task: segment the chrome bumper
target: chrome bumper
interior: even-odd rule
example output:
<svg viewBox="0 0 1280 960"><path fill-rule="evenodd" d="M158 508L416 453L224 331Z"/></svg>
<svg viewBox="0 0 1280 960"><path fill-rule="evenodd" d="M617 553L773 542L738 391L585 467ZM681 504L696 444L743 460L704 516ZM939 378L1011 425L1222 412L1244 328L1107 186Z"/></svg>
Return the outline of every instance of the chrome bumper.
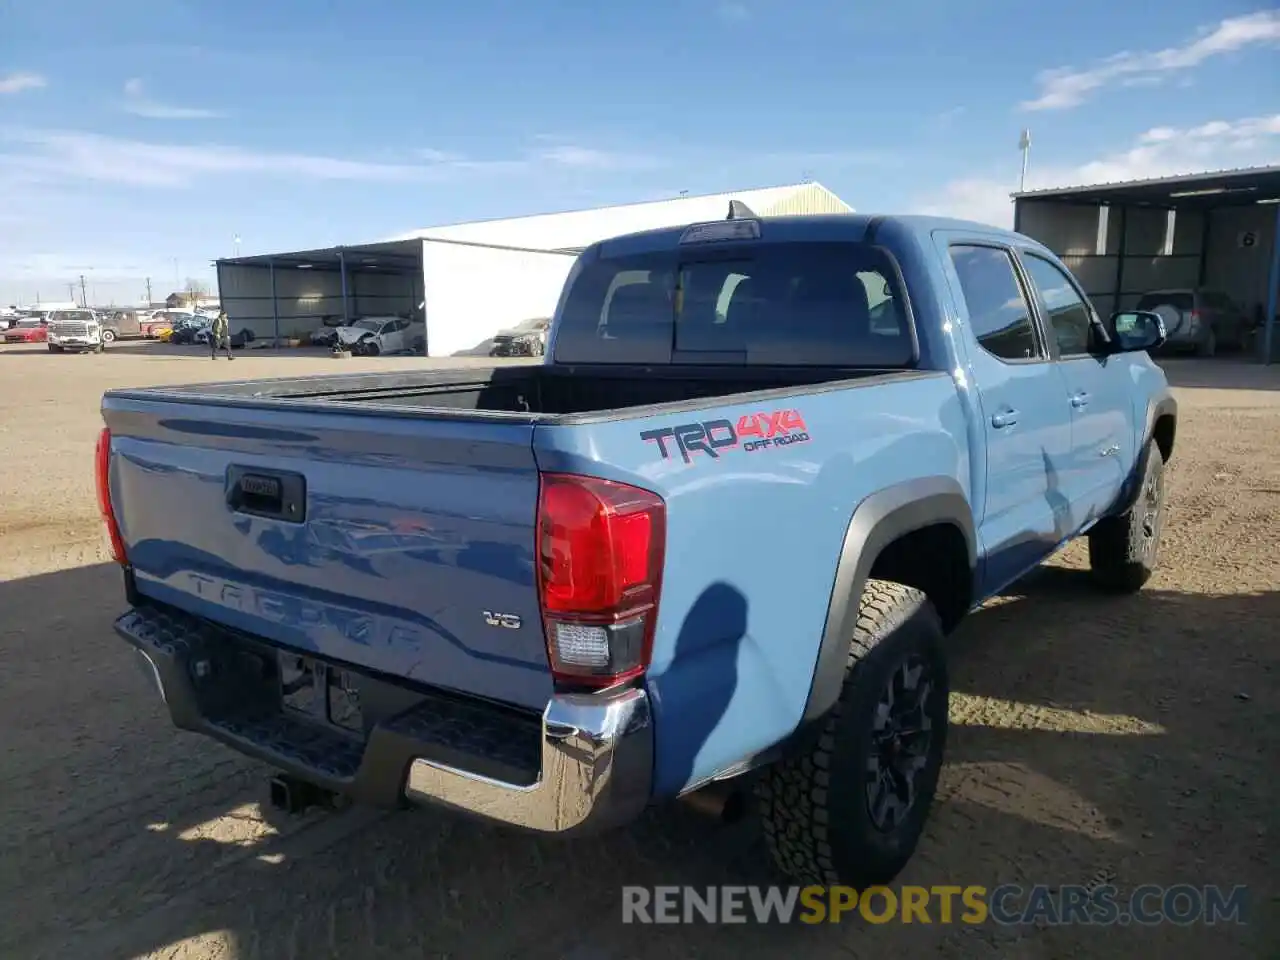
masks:
<svg viewBox="0 0 1280 960"><path fill-rule="evenodd" d="M377 720L362 743L282 712L274 689L262 679L279 651L172 607L136 607L116 621L115 631L139 652L138 664L167 707L176 727L208 736L328 790L377 806L439 806L512 827L561 835L597 833L633 821L649 803L652 787L654 739L650 700L643 689L624 688L593 694L553 695L536 730L532 716L514 718L488 703L426 696L408 711Z"/></svg>
<svg viewBox="0 0 1280 960"><path fill-rule="evenodd" d="M652 722L647 694L643 690L628 688L612 693L585 695L564 694L552 698L542 717L541 768L537 782L529 786L500 782L425 759L415 759L410 767L404 796L412 803L441 805L505 824L541 832L564 834L594 832L630 822L642 812L649 800L653 761Z"/></svg>

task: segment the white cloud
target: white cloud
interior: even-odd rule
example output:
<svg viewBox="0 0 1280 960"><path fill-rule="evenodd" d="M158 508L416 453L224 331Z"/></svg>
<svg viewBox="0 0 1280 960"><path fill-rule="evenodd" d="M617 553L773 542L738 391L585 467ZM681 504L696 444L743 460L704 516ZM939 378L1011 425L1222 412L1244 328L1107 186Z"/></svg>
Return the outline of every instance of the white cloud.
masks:
<svg viewBox="0 0 1280 960"><path fill-rule="evenodd" d="M40 89L47 86L47 79L41 75L29 72L15 72L5 75L0 75L0 95L15 94L28 90Z"/></svg>
<svg viewBox="0 0 1280 960"><path fill-rule="evenodd" d="M721 0L716 9L717 15L722 20L733 23L743 22L751 18L751 11L746 5L738 0Z"/></svg>
<svg viewBox="0 0 1280 960"><path fill-rule="evenodd" d="M297 177L314 180L384 182L441 181L469 173L512 173L545 171L556 168L592 171L630 169L659 162L649 157L608 152L567 144L539 149L516 158L472 159L435 150L416 151L422 162L404 163L358 160L309 154L263 151L218 144L167 144L74 131L14 129L0 131L0 140L19 145L17 150L0 150L0 194L4 184L91 181L131 186L184 187L206 177L249 174Z"/></svg>
<svg viewBox="0 0 1280 960"><path fill-rule="evenodd" d="M967 110L966 106L956 106L941 112L933 117L930 124L937 130L943 130L951 128L955 121L959 119L966 114Z"/></svg>
<svg viewBox="0 0 1280 960"><path fill-rule="evenodd" d="M1050 164L1038 167L1033 151L1027 184L1027 190L1174 176L1202 171L1280 162L1280 114L1229 121L1218 120L1186 128L1154 127L1138 135L1129 149L1075 166ZM917 212L968 219L1008 228L1012 223L1012 202L1009 194L1017 187L1013 175L1007 182L982 175L954 180L936 194L922 198L915 206Z"/></svg>
<svg viewBox="0 0 1280 960"><path fill-rule="evenodd" d="M173 120L187 120L216 119L225 116L221 112L205 108L181 106L160 102L148 96L142 78L130 78L123 86L124 97L121 106L124 111L134 115L150 119Z"/></svg>
<svg viewBox="0 0 1280 960"><path fill-rule="evenodd" d="M412 179L424 175L429 168L422 166L376 163L302 154L259 152L233 146L213 145L178 145L141 141L73 131L24 130L0 132L0 137L29 147L28 152L8 155L9 166L44 180L85 180L139 186L178 187L188 185L202 176L251 173L294 176L320 180L356 180L395 181Z"/></svg>
<svg viewBox="0 0 1280 960"><path fill-rule="evenodd" d="M416 150L416 154L423 160L428 163L439 163L441 164L455 162L465 159L460 155L455 153L428 148Z"/></svg>
<svg viewBox="0 0 1280 960"><path fill-rule="evenodd" d="M658 159L645 155L620 153L580 146L568 143L561 144L539 150L533 156L534 160L548 165L581 170L611 170L634 169L651 167L659 164Z"/></svg>
<svg viewBox="0 0 1280 960"><path fill-rule="evenodd" d="M1156 84L1195 67L1211 58L1231 53L1251 46L1280 43L1280 10L1269 10L1221 20L1215 27L1202 30L1197 37L1181 46L1146 52L1121 52L1088 68L1065 67L1042 72L1037 78L1040 89L1038 97L1020 104L1025 110L1054 110L1078 106L1104 87L1114 84L1130 86Z"/></svg>

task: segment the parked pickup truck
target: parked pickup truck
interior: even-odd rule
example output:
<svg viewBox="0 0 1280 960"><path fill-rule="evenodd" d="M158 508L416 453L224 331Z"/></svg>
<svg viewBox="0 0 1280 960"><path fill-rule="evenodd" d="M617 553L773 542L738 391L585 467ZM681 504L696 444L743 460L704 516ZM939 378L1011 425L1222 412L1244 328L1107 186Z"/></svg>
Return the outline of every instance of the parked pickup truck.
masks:
<svg viewBox="0 0 1280 960"><path fill-rule="evenodd" d="M570 271L541 364L327 376L107 392L96 462L100 504L131 609L116 622L179 728L204 734L280 769L272 797L285 805L304 787L380 805L436 805L531 830L576 835L626 823L660 800L754 797L777 865L801 881L863 885L892 879L914 851L936 788L948 724L946 636L967 613L1075 537L1087 534L1093 574L1106 590L1137 591L1153 572L1164 515L1164 470L1174 448L1176 404L1148 352L1164 339L1158 316L1133 311L1099 319L1073 277L1049 251L1024 236L954 220L853 215L730 219L619 237L588 247Z"/></svg>
<svg viewBox="0 0 1280 960"><path fill-rule="evenodd" d="M53 353L62 353L66 351L87 352L103 352L107 341L102 317L98 312L88 309L56 311L51 315L47 330L47 349Z"/></svg>

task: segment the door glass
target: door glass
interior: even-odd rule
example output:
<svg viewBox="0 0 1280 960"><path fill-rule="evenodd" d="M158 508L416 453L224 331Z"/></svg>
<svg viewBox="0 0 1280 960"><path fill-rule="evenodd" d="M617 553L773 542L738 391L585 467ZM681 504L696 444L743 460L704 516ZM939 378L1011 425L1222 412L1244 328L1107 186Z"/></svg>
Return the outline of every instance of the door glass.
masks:
<svg viewBox="0 0 1280 960"><path fill-rule="evenodd" d="M1049 261L1035 255L1023 254L1023 261L1033 285L1037 289L1046 311L1046 320L1058 345L1059 352L1062 357L1085 355L1089 353L1089 337L1093 314L1064 271Z"/></svg>
<svg viewBox="0 0 1280 960"><path fill-rule="evenodd" d="M952 246L950 255L961 286L971 329L983 349L997 358L1008 360L1024 360L1040 356L1029 307L1007 251L996 247L976 246Z"/></svg>

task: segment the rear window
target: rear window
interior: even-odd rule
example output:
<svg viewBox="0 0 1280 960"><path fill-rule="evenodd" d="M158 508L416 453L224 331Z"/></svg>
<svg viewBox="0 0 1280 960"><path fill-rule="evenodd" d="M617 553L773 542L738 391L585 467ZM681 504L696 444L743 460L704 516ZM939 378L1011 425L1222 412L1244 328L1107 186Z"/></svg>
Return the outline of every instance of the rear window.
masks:
<svg viewBox="0 0 1280 960"><path fill-rule="evenodd" d="M915 353L905 295L885 252L865 244L789 243L714 250L694 249L601 260L586 265L569 289L557 334L555 361L562 363L667 363L901 367L913 364Z"/></svg>
<svg viewBox="0 0 1280 960"><path fill-rule="evenodd" d="M1168 293L1151 293L1144 295L1139 299L1136 309L1148 311L1165 306L1181 311L1190 311L1193 307L1192 295L1188 292L1172 292Z"/></svg>

